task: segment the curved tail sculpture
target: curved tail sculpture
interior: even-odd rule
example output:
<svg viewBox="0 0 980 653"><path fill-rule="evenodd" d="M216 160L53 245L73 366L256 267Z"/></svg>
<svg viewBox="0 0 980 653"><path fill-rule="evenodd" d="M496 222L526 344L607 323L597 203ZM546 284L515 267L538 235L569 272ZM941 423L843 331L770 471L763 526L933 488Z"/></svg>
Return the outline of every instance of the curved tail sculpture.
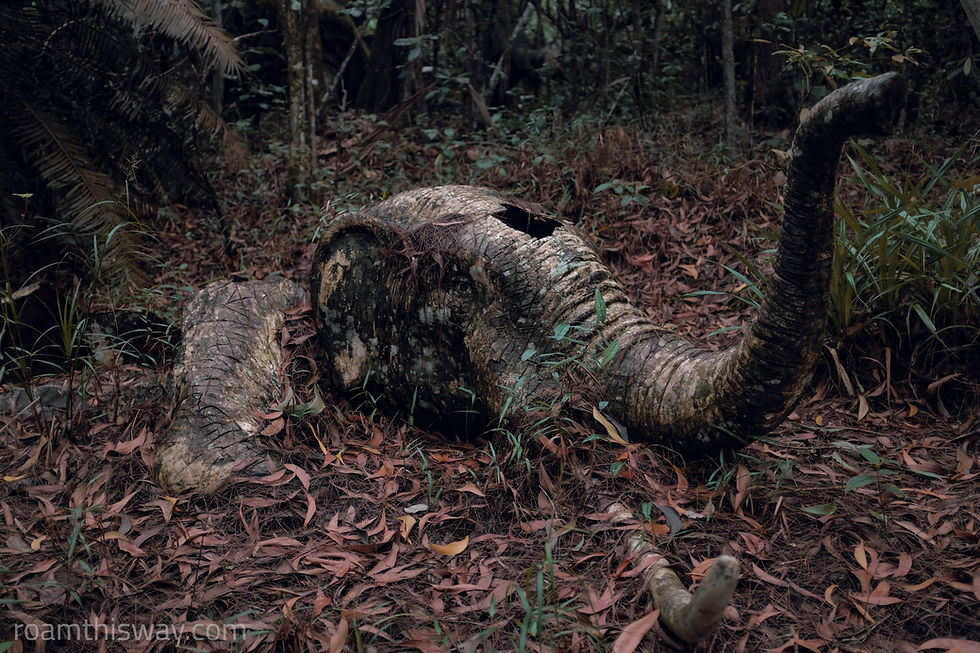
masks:
<svg viewBox="0 0 980 653"><path fill-rule="evenodd" d="M539 373L542 355L599 359L615 341L618 353L589 380L597 399L608 402L606 412L627 427L632 438L663 444L678 451L706 453L762 436L784 419L800 398L823 342L833 244L834 192L838 162L844 142L851 136L885 134L892 128L904 103L905 83L894 73L853 83L830 94L805 115L796 133L790 156L782 233L764 305L740 342L726 351L708 351L648 320L644 311L631 303L588 239L572 227L492 190L461 185L405 191L363 212L338 219L328 227L313 263L312 296L316 324L335 385L347 391L368 388L394 410L414 410L445 419L475 413L478 427L537 393L568 390L552 375ZM573 326L575 337L556 338L565 325Z"/></svg>

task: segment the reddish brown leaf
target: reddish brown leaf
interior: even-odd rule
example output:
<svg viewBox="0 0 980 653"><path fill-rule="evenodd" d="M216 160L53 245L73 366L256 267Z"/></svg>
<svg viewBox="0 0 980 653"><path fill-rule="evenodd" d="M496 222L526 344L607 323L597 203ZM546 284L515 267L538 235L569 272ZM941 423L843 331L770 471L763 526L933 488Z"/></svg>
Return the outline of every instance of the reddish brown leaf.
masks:
<svg viewBox="0 0 980 653"><path fill-rule="evenodd" d="M787 650L798 651L803 649L817 653L822 653L826 642L821 639L814 639L802 640L794 636L793 638L777 648L765 649L767 653L782 653Z"/></svg>
<svg viewBox="0 0 980 653"><path fill-rule="evenodd" d="M103 450L103 456L111 451L123 455L127 455L144 444L145 444L149 432L145 426L136 438L124 442L120 442L112 445L107 442Z"/></svg>
<svg viewBox="0 0 980 653"><path fill-rule="evenodd" d="M155 506L159 508L163 515L165 523L169 523L173 513L174 508L177 502L176 498L166 496L161 499L150 501L147 505Z"/></svg>
<svg viewBox="0 0 980 653"><path fill-rule="evenodd" d="M751 474L745 465L739 464L736 473L736 494L734 499L732 508L738 514L748 494L748 490L751 483Z"/></svg>
<svg viewBox="0 0 980 653"><path fill-rule="evenodd" d="M308 526L316 512L316 504L314 498L308 493L306 494L307 504L307 508L306 513L304 517L303 528L309 527Z"/></svg>
<svg viewBox="0 0 980 653"><path fill-rule="evenodd" d="M650 631L656 624L659 617L659 609L654 611L627 625L621 632L613 644L613 649L614 653L631 653L636 650Z"/></svg>
<svg viewBox="0 0 980 653"><path fill-rule="evenodd" d="M757 565L753 564L752 567L753 572L760 580L777 586L790 588L805 596L819 600L823 598L800 587L796 584L792 582L778 579L759 568Z"/></svg>
<svg viewBox="0 0 980 653"><path fill-rule="evenodd" d="M293 472L301 483L304 489L308 491L310 486L310 474L297 465L290 463L285 463L283 467Z"/></svg>
<svg viewBox="0 0 980 653"><path fill-rule="evenodd" d="M864 543L862 540L854 547L854 557L860 567L865 570L868 570L868 561Z"/></svg>
<svg viewBox="0 0 980 653"><path fill-rule="evenodd" d="M930 586L935 583L938 579L934 577L926 580L920 583L916 584L900 584L899 587L906 591L912 592L916 592L926 588Z"/></svg>
<svg viewBox="0 0 980 653"><path fill-rule="evenodd" d="M284 419L280 417L275 419L265 426L260 433L260 435L267 436L272 436L281 432L284 427Z"/></svg>
<svg viewBox="0 0 980 653"><path fill-rule="evenodd" d="M890 605L902 602L902 599L889 596L890 588L889 584L885 581L881 581L870 594L862 595L851 593L850 596L855 599L873 605Z"/></svg>
<svg viewBox="0 0 980 653"><path fill-rule="evenodd" d="M417 577L427 571L424 567L409 568L407 564L395 568L389 571L370 575L370 578L379 584L389 584Z"/></svg>
<svg viewBox="0 0 980 653"><path fill-rule="evenodd" d="M471 481L468 481L460 487L455 490L461 492L468 492L476 495L482 497L486 494Z"/></svg>

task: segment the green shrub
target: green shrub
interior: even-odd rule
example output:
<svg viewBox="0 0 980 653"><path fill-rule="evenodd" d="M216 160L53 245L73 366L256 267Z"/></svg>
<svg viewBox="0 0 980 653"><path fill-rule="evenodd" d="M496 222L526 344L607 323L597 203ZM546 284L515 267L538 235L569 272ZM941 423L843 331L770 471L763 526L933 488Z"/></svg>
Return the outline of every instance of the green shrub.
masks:
<svg viewBox="0 0 980 653"><path fill-rule="evenodd" d="M839 217L831 289L830 321L835 333L843 338L872 329L880 334L886 346L894 347L908 356L907 361L924 372L936 372L954 360L966 361L977 356L980 339L980 279L980 174L964 177L956 175L956 169L977 170L978 158L964 162L964 147L938 167L925 166L926 172L917 178L907 174L901 179L883 172L866 151L857 147L857 158L848 157L866 199L861 206L851 207L839 201L837 207Z"/></svg>

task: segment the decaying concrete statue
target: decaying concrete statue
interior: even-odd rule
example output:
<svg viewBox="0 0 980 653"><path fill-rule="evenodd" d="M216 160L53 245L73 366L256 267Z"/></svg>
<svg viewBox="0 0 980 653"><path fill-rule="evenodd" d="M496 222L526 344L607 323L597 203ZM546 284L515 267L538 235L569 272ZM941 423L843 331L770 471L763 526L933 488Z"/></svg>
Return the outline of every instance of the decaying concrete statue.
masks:
<svg viewBox="0 0 980 653"><path fill-rule="evenodd" d="M894 123L903 103L905 87L901 77L890 74L854 83L829 95L803 118L791 149L782 233L764 306L740 342L727 351L709 352L649 320L643 310L632 305L590 242L574 228L488 189L455 185L404 192L363 212L338 219L328 227L314 260L311 295L317 329L337 387L351 392L365 386L394 407L445 416L473 411L485 418L499 416L529 396L546 392L555 379L539 370L542 356L600 360L613 342L619 343L615 356L588 379L609 414L624 425L633 439L661 443L677 451L708 453L764 435L791 412L809 378L823 341L833 249L834 191L838 161L845 139L856 134L885 134ZM574 326L569 338L556 339L564 325Z"/></svg>
<svg viewBox="0 0 980 653"><path fill-rule="evenodd" d="M705 454L762 436L784 419L800 398L822 346L832 261L835 181L842 147L850 136L888 133L904 104L905 86L900 76L888 74L850 84L826 97L802 118L790 154L782 231L764 305L738 344L723 352L706 351L647 319L644 311L632 305L590 242L573 227L489 189L460 186L421 189L400 194L361 213L341 217L328 226L314 260L310 291L315 321L334 386L348 392L368 391L394 411L432 417L480 433L492 418L510 419L510 409L536 399L576 391L605 406L604 413L624 425L631 439L663 444L677 451ZM185 320L185 345L174 374L179 400L173 425L158 455L158 479L168 487L213 489L242 460L253 456L251 409L275 391L277 368L270 341L284 312L300 295L289 285L222 289L251 316L240 328L226 323L227 313L207 310L226 300L207 296L188 310L201 314ZM639 539L630 545L637 558L658 555L644 573L665 624L687 642L703 638L717 625L738 581L738 564L722 555L693 597L656 552ZM592 361L585 384L573 375L551 374L547 362L560 359ZM215 324L234 336L234 342L217 341L218 357L230 374L207 372ZM608 509L614 520L629 517L628 510L616 504Z"/></svg>
<svg viewBox="0 0 980 653"><path fill-rule="evenodd" d="M625 426L632 439L660 443L680 452L710 453L766 434L794 408L809 379L824 338L833 248L834 193L841 148L850 136L889 133L904 103L905 83L898 75L889 74L851 84L827 96L802 118L790 154L782 232L764 305L738 344L723 352L706 351L647 319L645 312L631 303L590 242L574 228L489 189L460 186L429 188L402 193L361 213L340 218L328 227L314 260L311 293L316 325L336 387L349 391L366 389L403 414L410 409L444 418L474 414L484 423L533 397L581 391L560 375L542 374L542 359L610 360L593 368L588 379L595 400L607 402L605 411ZM703 638L717 625L738 581L737 561L722 555L693 597L661 559L650 567L646 578L665 624L687 642ZM639 541L633 545L637 555L651 554ZM624 509L614 505L610 514L622 519Z"/></svg>

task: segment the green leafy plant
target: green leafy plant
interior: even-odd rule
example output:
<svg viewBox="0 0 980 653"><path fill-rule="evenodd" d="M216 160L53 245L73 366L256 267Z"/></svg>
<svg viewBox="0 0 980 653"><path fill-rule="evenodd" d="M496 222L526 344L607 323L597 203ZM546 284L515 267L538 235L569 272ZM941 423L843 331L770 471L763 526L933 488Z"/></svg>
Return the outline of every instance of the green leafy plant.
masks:
<svg viewBox="0 0 980 653"><path fill-rule="evenodd" d="M834 449L827 456L851 474L842 489L845 495L862 488L875 486L875 496L878 502L877 509L869 509L867 513L887 526L889 520L887 509L892 498L904 498L905 492L894 483L888 482L888 478L896 475L902 468L898 460L882 457L870 446L865 444L857 444L843 440L831 442ZM827 503L807 506L800 508L805 512L818 516L828 516L835 513L838 508L836 500ZM942 476L926 470L911 469L916 473L929 478L941 480ZM869 472L868 465L872 468Z"/></svg>
<svg viewBox="0 0 980 653"><path fill-rule="evenodd" d="M898 473L900 465L898 460L881 457L868 445L860 445L845 441L836 441L832 443L836 449L829 456L847 470L853 473L844 486L845 494L864 487L874 485L877 491L878 510L869 510L870 515L887 525L888 521L886 510L891 497L901 498L905 496L903 491L893 483L888 483L887 478ZM842 458L841 453L856 456L873 467L873 471L865 472L853 462ZM921 475L940 480L941 476L929 471L913 470Z"/></svg>
<svg viewBox="0 0 980 653"><path fill-rule="evenodd" d="M555 344L554 351L540 353L532 346L523 352L521 360L528 363L528 371L507 388L508 397L497 418L497 426L493 431L505 437L511 448L504 465L521 465L528 475L533 471L533 463L525 443L540 436L549 437L575 429L577 425L566 409L573 401L573 393L568 390L570 379L573 387L581 379L587 384L597 371L609 365L619 351L620 343L616 340L609 341L597 334L597 330L606 322L608 306L597 288L594 293L595 322L586 324L561 323L556 326L550 338ZM586 441L607 437L598 433L585 438ZM597 401L598 410L604 410L606 402ZM525 389L531 385L538 389L529 392ZM499 460L495 451L491 453L494 460ZM614 474L623 463L619 462L614 469Z"/></svg>
<svg viewBox="0 0 980 653"><path fill-rule="evenodd" d="M69 601L74 601L79 607L85 604L85 595L94 587L101 584L97 574L98 560L84 532L87 519L90 513L99 514L103 512L102 506L91 506L84 503L70 508L68 518L71 529L66 542L67 547L62 556L62 560L68 572L68 580L64 588L65 594L65 607L67 611ZM76 567L82 571L79 578L74 571ZM96 518L97 523L101 520Z"/></svg>
<svg viewBox="0 0 980 653"><path fill-rule="evenodd" d="M426 500L428 506L436 506L443 492L444 488L437 484L427 456L425 444L422 440L416 439L411 442L407 445L408 457L417 457L421 463L421 471L424 475L426 480Z"/></svg>
<svg viewBox="0 0 980 653"><path fill-rule="evenodd" d="M621 179L614 179L598 185L593 192L597 196L605 193L610 192L619 197L619 204L622 210L626 210L634 204L642 208L649 208L649 202L644 193L649 190L649 185L641 183L633 183L625 181Z"/></svg>
<svg viewBox="0 0 980 653"><path fill-rule="evenodd" d="M954 173L964 149L937 167L927 166L922 177L897 179L881 170L870 155L858 146L858 157L849 160L868 199L864 205L853 208L839 201L837 210L840 217L831 284L830 322L836 333L851 335L873 324L890 333L904 348L910 348L920 332L933 342L933 349L953 354L962 353L978 345L977 323L980 317L980 174L961 178ZM966 170L976 169L977 159L965 163Z"/></svg>
<svg viewBox="0 0 980 653"><path fill-rule="evenodd" d="M585 620L575 609L579 598L561 599L558 595L558 581L555 562L552 553L552 543L549 539L544 544L543 559L527 570L524 586L513 586L514 599L509 599L505 607L515 607L516 615L512 622L518 631L510 637L514 651L540 651L540 644L547 644L566 632L583 632L588 638L593 650L605 650L604 641L596 627ZM492 620L496 615L499 607L492 598L489 608L489 614Z"/></svg>
<svg viewBox="0 0 980 653"><path fill-rule="evenodd" d="M901 66L907 63L918 67L917 56L921 55L922 50L911 46L903 48L899 43L898 33L894 30L885 30L870 36L851 36L843 47L836 48L824 43L813 46L780 44L780 49L773 53L785 57L787 67L801 71L803 75L803 87L801 95L804 100L810 96L814 88L822 83L827 89L832 90L855 79L869 76L873 73L875 60L884 58L889 59L892 66Z"/></svg>
<svg viewBox="0 0 980 653"><path fill-rule="evenodd" d="M359 399L361 403L355 409L359 411L364 412L366 408L370 408L370 412L367 419L373 421L380 411L379 402L381 398L372 393L369 388L371 374L372 370L369 369L362 382L361 386L355 394L353 399Z"/></svg>
<svg viewBox="0 0 980 653"><path fill-rule="evenodd" d="M696 297L726 295L756 311L760 310L762 302L765 296L767 277L765 273L758 263L741 253L726 245L725 247L737 258L744 268L745 272L728 265L723 266L738 282L736 287L733 291L703 290L686 293L683 297ZM744 325L736 325L717 329L706 335L705 339L734 330L742 330ZM776 241L776 234L772 232L766 232L762 236L768 240ZM769 256L775 253L775 249L763 250L762 255Z"/></svg>

